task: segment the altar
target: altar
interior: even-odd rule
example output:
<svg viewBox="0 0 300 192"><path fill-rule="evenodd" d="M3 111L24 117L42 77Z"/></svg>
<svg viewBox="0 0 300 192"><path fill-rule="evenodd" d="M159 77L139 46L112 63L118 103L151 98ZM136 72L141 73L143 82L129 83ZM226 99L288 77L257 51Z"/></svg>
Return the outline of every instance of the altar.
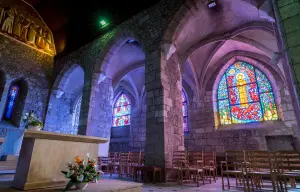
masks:
<svg viewBox="0 0 300 192"><path fill-rule="evenodd" d="M95 137L75 135L69 135L50 132L26 130L23 139L20 154L12 187L23 190L41 189L64 186L68 180L64 176L60 171L66 170L66 164L69 162L73 162L76 155L86 159L87 153L91 154L93 158L97 159L99 144L108 142L108 139Z"/></svg>

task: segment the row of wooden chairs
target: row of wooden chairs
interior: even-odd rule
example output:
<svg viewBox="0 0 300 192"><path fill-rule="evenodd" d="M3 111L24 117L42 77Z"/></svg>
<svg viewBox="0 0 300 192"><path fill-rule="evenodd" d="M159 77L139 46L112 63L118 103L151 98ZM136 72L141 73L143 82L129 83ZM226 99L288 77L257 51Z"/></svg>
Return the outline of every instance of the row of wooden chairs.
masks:
<svg viewBox="0 0 300 192"><path fill-rule="evenodd" d="M170 162L167 161L166 164L165 176L168 182L172 178L177 177L177 181L181 184L184 182L195 182L199 188L199 180L204 184L205 179L208 178L210 183L212 182L212 178L216 182L217 177L217 173L216 152L210 152L210 153L199 151L173 151L172 161Z"/></svg>
<svg viewBox="0 0 300 192"><path fill-rule="evenodd" d="M105 173L109 173L111 178L113 173L114 175L115 173L119 174L119 177L123 177L125 175L128 177L137 177L134 172L135 167L144 165L144 153L142 152L123 152L119 153L115 152L114 153L110 153L109 152L108 157L99 157L99 161L98 159L100 169Z"/></svg>
<svg viewBox="0 0 300 192"><path fill-rule="evenodd" d="M225 151L225 156L226 160L221 162L222 189L225 190L224 178L226 175L227 181L227 186L229 190L231 186L229 176L235 176L236 187L243 187L244 191L248 191L257 189L261 190L270 188L271 191L288 191L288 180L290 181L290 185L292 188L296 188L296 179L300 179L300 153L293 151L277 151L273 152L265 151ZM269 183L265 181L269 181L270 185L266 185Z"/></svg>

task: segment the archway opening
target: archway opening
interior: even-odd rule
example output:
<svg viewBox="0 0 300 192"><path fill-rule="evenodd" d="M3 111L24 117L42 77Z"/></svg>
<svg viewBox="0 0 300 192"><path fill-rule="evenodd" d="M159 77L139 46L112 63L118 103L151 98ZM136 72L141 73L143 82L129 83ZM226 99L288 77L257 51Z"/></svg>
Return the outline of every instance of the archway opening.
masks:
<svg viewBox="0 0 300 192"><path fill-rule="evenodd" d="M24 108L27 94L28 90L28 86L24 79L18 79L20 80L13 81L10 86L9 89L4 112L2 119L2 120L15 126L19 127L21 122Z"/></svg>
<svg viewBox="0 0 300 192"><path fill-rule="evenodd" d="M84 71L82 67L76 64L72 64L71 66L65 66L59 74L54 84L52 92L50 98L48 110L46 119L45 124L45 130L50 131L63 133L70 134L77 134L78 130L80 111L84 81Z"/></svg>

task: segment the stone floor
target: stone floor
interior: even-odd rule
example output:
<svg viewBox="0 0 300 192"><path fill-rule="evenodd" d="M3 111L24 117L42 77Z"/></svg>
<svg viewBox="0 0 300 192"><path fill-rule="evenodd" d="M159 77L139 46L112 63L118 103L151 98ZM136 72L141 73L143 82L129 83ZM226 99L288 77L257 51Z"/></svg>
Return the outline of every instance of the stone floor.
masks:
<svg viewBox="0 0 300 192"><path fill-rule="evenodd" d="M221 179L219 178L216 183L212 183L212 184L207 183L204 185L199 186L201 187L196 187L195 184L187 184L179 185L176 183L161 183L153 184L147 183L149 184L144 184L142 188L142 192L196 192L200 191L205 192L222 192L222 186ZM10 185L13 178L13 175L7 176L4 178L4 176L0 174L0 192L16 192L17 190L12 189L8 189ZM121 185L120 180L128 182L128 186L129 184L134 182L126 179L120 179L116 176L115 176L111 179L106 175L104 175L101 182L106 185ZM231 188L230 190L226 190L226 191L235 192L239 192L244 191L241 189ZM293 192L300 191L300 189L296 189L292 190L289 190L289 192ZM33 192L43 192L46 190L36 190ZM61 190L52 189L51 192L58 191L63 191ZM232 185L236 183L232 179ZM260 190L262 191L266 191L267 190ZM267 191L272 191L273 190L269 190ZM97 192L99 192L98 189ZM89 191L91 190L86 190Z"/></svg>

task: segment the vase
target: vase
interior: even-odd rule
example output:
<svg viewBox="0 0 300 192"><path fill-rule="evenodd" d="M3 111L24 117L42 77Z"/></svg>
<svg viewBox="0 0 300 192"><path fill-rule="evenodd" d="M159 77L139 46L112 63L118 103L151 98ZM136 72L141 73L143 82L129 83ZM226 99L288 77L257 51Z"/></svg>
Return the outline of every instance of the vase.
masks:
<svg viewBox="0 0 300 192"><path fill-rule="evenodd" d="M75 185L76 189L85 190L88 185L88 183L86 182L82 182L80 183L76 183Z"/></svg>
<svg viewBox="0 0 300 192"><path fill-rule="evenodd" d="M28 125L28 130L40 131L41 129L41 127L40 126Z"/></svg>

